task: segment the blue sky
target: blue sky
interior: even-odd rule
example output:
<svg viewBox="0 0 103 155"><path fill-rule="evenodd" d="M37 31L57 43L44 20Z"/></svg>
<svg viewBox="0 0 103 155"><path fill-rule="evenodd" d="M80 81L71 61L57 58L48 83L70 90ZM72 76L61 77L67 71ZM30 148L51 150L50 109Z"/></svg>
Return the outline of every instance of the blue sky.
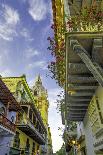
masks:
<svg viewBox="0 0 103 155"><path fill-rule="evenodd" d="M52 23L52 17L51 0L0 0L0 74L3 76L21 76L22 74L26 74L27 80L31 87L35 79L35 76L39 74L41 75L44 86L47 88L49 97L50 104L49 113L49 122L51 129L53 142L53 146L54 152L60 148L62 144L62 140L60 136L59 137L58 129L61 125L61 119L59 114L57 114L55 100L56 102L56 95L61 91L59 87L56 85L55 80L53 80L49 77L45 76L49 74L47 67L48 63L52 58L48 50L47 51L48 44L47 37L54 34L51 31L50 27Z"/></svg>

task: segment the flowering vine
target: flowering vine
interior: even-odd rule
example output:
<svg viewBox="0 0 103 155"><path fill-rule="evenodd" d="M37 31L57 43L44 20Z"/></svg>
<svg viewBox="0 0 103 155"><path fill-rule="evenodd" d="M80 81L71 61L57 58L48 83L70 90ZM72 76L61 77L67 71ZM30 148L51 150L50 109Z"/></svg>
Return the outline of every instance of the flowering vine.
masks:
<svg viewBox="0 0 103 155"><path fill-rule="evenodd" d="M46 39L49 41L50 45L48 48L48 49L51 53L52 56L55 57L55 61L52 61L48 66L49 70L53 73L52 76L53 74L52 78L55 78L61 87L62 86L63 86L65 78L65 45L64 34L65 30L64 27L65 26L61 27L60 31L58 31L58 37L53 38L49 37ZM54 25L53 25L51 27L54 31L55 27Z"/></svg>
<svg viewBox="0 0 103 155"><path fill-rule="evenodd" d="M89 31L93 32L98 31L103 31L103 11L102 11L95 5L93 6L92 6L89 8L86 7L81 9L80 14L77 14L73 16L68 17L67 24L66 24L68 32L69 31L74 31L78 32L79 31L84 31L82 32L88 31L89 33Z"/></svg>
<svg viewBox="0 0 103 155"><path fill-rule="evenodd" d="M53 57L54 57L54 61L51 62L48 66L49 69L52 73L52 78L56 79L59 84L59 85L63 87L65 82L65 32L81 32L79 31L86 32L92 32L103 31L103 11L102 11L95 5L94 5L89 8L86 7L81 9L80 14L76 14L72 16L66 17L67 19L65 24L63 25L64 24L53 23L55 24L50 27L54 30L55 36L55 38L48 37L47 40L49 41L50 45L48 48L48 49Z"/></svg>

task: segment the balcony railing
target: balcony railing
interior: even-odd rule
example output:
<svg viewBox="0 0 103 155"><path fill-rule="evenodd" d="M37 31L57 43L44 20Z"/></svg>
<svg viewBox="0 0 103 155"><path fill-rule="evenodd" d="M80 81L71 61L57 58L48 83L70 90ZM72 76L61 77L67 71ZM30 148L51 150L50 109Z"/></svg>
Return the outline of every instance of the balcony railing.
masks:
<svg viewBox="0 0 103 155"><path fill-rule="evenodd" d="M40 141L43 141L44 143L45 139L45 135L41 133L40 133L39 129L37 129L30 119L25 115L21 117L20 117L17 122L17 126L22 130L24 131L24 129L27 134L27 131L29 135L29 131L32 136L35 135L33 134L37 135L38 138L42 140ZM31 130L28 130L29 127ZM31 131L32 131L32 132L31 133Z"/></svg>
<svg viewBox="0 0 103 155"><path fill-rule="evenodd" d="M12 130L10 131L15 132L16 128L15 124L13 123L8 119L7 118L7 117L2 114L0 114L0 125L1 125L9 130Z"/></svg>

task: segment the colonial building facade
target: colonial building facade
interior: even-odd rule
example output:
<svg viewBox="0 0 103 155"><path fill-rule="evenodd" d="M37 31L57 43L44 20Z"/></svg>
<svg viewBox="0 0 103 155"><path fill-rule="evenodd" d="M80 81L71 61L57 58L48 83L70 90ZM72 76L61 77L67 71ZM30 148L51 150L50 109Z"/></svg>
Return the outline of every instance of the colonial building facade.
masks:
<svg viewBox="0 0 103 155"><path fill-rule="evenodd" d="M52 139L50 127L48 127L48 155L53 155L53 150L52 143Z"/></svg>
<svg viewBox="0 0 103 155"><path fill-rule="evenodd" d="M19 105L12 94L11 93L2 80L0 78L0 154L3 155L9 155L10 150L10 146L14 137L16 133L16 124L18 112L20 110L20 106Z"/></svg>
<svg viewBox="0 0 103 155"><path fill-rule="evenodd" d="M69 144L68 150L68 154L89 155L102 155L103 153L103 109L102 105L103 95L103 53L102 55L103 49L103 34L102 30L103 30L102 26L98 27L98 25L102 25L103 17L99 20L97 20L97 13L103 13L103 1L87 1L83 0L79 1L58 0L58 3L56 0L52 0L53 15L54 25L55 38L58 39L61 34L60 29L62 29L62 23L64 20L64 25L66 25L65 30L66 30L64 34L66 48L65 46L65 57L66 55L65 64L65 102L64 107L66 108L62 112L62 116L63 122L66 127L66 134L68 138L66 138L66 143ZM76 123L75 128L71 128L72 122ZM60 44L58 40L58 45Z"/></svg>
<svg viewBox="0 0 103 155"><path fill-rule="evenodd" d="M48 126L48 112L49 104L47 91L44 87L42 83L42 81L40 75L38 75L35 80L35 83L32 88L33 95L36 97L37 101L37 106L40 112L41 116L43 120L44 125L47 131L47 140L45 146L41 146L41 154L45 155L43 154L45 154L49 155L50 147L50 145L51 145L51 151L52 149L52 144L48 144L50 143L49 142L51 143L50 128Z"/></svg>
<svg viewBox="0 0 103 155"><path fill-rule="evenodd" d="M12 141L10 152L10 155L32 155L30 154L34 155L39 151L40 154L41 150L40 146L43 145L45 146L46 143L47 131L43 121L40 113L38 110L36 101L35 97L32 93L26 81L25 75L21 77L15 77L1 78L14 96L16 100L19 104L21 107L21 111L18 113L17 118L17 124L16 133L14 138Z"/></svg>

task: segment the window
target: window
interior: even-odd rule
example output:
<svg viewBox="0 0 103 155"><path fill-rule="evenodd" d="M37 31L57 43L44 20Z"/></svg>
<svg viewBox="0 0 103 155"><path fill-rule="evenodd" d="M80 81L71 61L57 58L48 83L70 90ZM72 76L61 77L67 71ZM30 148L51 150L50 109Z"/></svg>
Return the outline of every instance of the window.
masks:
<svg viewBox="0 0 103 155"><path fill-rule="evenodd" d="M32 110L30 109L29 113L29 117L32 122Z"/></svg>
<svg viewBox="0 0 103 155"><path fill-rule="evenodd" d="M25 150L26 153L29 153L30 146L29 141L29 139L27 138Z"/></svg>
<svg viewBox="0 0 103 155"><path fill-rule="evenodd" d="M5 108L4 107L0 107L0 114L4 114L5 112Z"/></svg>
<svg viewBox="0 0 103 155"><path fill-rule="evenodd" d="M13 147L18 148L20 147L20 141L19 137L20 133L16 131L16 136L15 134L14 140Z"/></svg>
<svg viewBox="0 0 103 155"><path fill-rule="evenodd" d="M37 150L39 150L39 144L37 147Z"/></svg>
<svg viewBox="0 0 103 155"><path fill-rule="evenodd" d="M103 123L103 119L100 106L97 96L96 99L96 103L98 111L99 116L101 123L102 125Z"/></svg>
<svg viewBox="0 0 103 155"><path fill-rule="evenodd" d="M35 90L34 92L34 96L37 96L37 91Z"/></svg>
<svg viewBox="0 0 103 155"><path fill-rule="evenodd" d="M32 153L32 155L34 155L35 151L35 143L33 141Z"/></svg>
<svg viewBox="0 0 103 155"><path fill-rule="evenodd" d="M33 113L33 124L37 123L36 122L36 117Z"/></svg>
<svg viewBox="0 0 103 155"><path fill-rule="evenodd" d="M39 122L37 120L36 129L39 129Z"/></svg>

